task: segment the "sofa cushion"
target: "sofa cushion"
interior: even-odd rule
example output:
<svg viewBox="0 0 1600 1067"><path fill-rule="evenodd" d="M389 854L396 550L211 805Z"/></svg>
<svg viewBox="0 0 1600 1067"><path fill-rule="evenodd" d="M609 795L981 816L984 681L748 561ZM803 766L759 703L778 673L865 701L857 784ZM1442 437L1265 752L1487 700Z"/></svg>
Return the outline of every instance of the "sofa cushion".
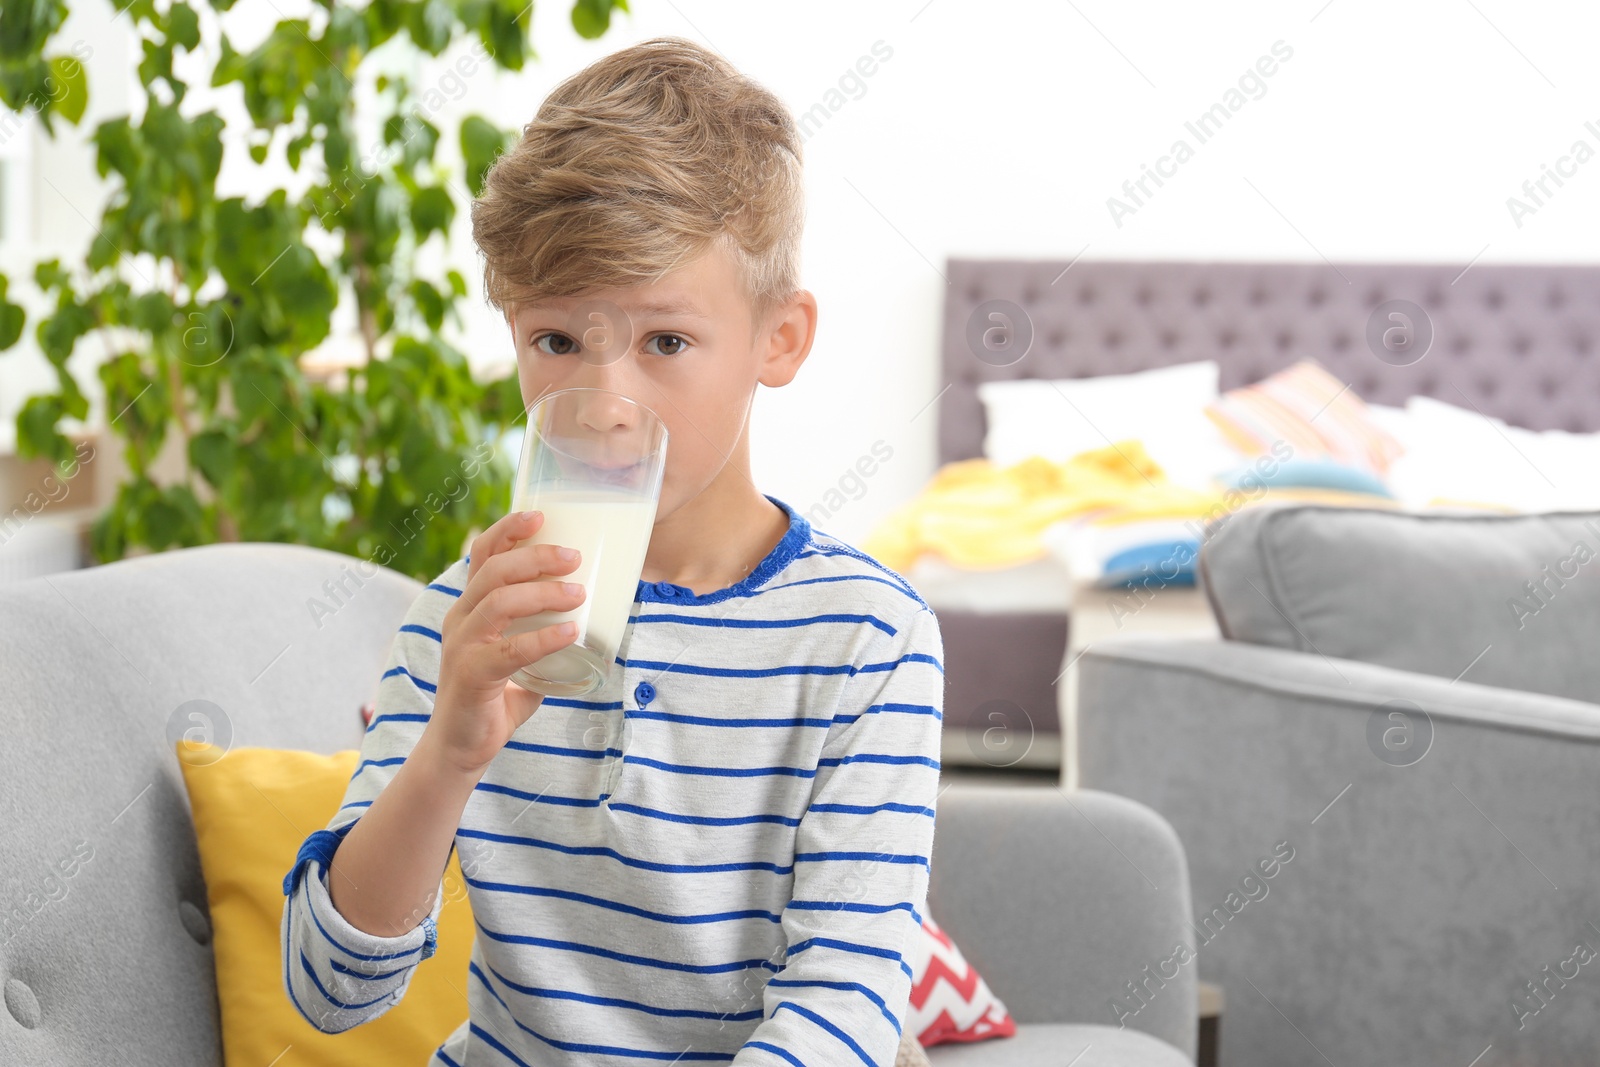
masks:
<svg viewBox="0 0 1600 1067"><path fill-rule="evenodd" d="M1385 509L1285 506L1242 512L1208 525L1201 557L1201 580L1224 638L1354 660L1471 682L1600 702L1600 660L1590 653L1600 629L1600 512L1511 515L1418 514Z"/></svg>
<svg viewBox="0 0 1600 1067"><path fill-rule="evenodd" d="M176 748L190 799L212 921L224 1059L229 1064L266 1064L291 1046L296 1064L326 1066L380 1063L421 1064L468 1017L467 1003L461 991L476 934L458 856L452 851L444 875L445 900L438 914L438 951L417 968L401 999L378 1017L348 1032L329 1034L314 1028L286 995L282 953L283 879L306 835L328 824L359 761L358 749L329 754L239 746L230 750L179 740Z"/></svg>
<svg viewBox="0 0 1600 1067"><path fill-rule="evenodd" d="M1193 1067L1192 1061L1176 1048L1158 1038L1137 1030L1092 1024L1036 1024L1019 1024L1016 1035L1003 1041L956 1045L942 1045L926 1050L931 1067L1064 1067L1086 1052L1080 1064L1086 1067Z"/></svg>

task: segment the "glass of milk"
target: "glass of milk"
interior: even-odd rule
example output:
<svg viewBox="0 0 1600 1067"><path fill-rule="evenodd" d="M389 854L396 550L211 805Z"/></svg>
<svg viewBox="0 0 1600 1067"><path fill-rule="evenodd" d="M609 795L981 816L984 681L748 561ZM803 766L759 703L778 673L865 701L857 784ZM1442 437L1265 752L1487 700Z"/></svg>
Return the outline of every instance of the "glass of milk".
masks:
<svg viewBox="0 0 1600 1067"><path fill-rule="evenodd" d="M547 393L530 407L510 509L543 511L544 521L537 533L520 544L549 544L574 548L582 554L574 572L546 579L582 583L587 595L574 610L541 612L506 627L510 635L570 621L577 623L575 642L517 671L511 679L537 694L580 697L604 686L621 645L651 535L663 480L668 431L654 411L619 392L593 388L571 388Z"/></svg>

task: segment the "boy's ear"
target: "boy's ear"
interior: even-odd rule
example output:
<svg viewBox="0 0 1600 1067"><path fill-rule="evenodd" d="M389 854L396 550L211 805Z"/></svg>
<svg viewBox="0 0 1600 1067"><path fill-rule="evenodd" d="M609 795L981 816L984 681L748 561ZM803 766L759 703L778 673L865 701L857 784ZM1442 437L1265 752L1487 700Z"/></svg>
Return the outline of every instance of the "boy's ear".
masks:
<svg viewBox="0 0 1600 1067"><path fill-rule="evenodd" d="M773 324L764 331L765 352L758 381L770 387L781 387L792 381L809 353L815 337L818 308L815 296L808 290L801 289L784 305L773 312Z"/></svg>

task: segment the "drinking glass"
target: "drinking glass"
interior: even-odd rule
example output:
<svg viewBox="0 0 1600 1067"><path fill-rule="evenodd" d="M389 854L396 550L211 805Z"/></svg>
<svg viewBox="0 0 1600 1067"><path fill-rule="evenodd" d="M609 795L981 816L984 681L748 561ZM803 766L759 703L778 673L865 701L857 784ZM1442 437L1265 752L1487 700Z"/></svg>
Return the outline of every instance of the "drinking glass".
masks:
<svg viewBox="0 0 1600 1067"><path fill-rule="evenodd" d="M550 696L580 696L597 691L606 683L621 644L654 524L663 479L668 433L664 423L650 408L619 392L594 388L570 388L547 393L530 407L512 499L512 510L541 510L545 520L536 534L518 543L568 546L582 553L576 571L553 579L581 583L587 592L583 602L571 610L541 612L514 622L505 629L512 635L571 620L578 626L573 643L518 670L511 679L530 691Z"/></svg>

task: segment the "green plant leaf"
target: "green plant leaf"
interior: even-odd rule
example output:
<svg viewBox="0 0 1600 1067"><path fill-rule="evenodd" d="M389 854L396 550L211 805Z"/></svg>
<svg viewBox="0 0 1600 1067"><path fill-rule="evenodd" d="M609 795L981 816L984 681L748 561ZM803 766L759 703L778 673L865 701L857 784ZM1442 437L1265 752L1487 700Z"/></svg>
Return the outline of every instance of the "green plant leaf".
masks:
<svg viewBox="0 0 1600 1067"><path fill-rule="evenodd" d="M455 204L445 187L428 187L420 190L411 202L411 219L417 243L422 243L434 232L448 233L455 214Z"/></svg>
<svg viewBox="0 0 1600 1067"><path fill-rule="evenodd" d="M237 449L232 435L226 428L218 426L202 431L189 441L188 458L214 488L221 488L230 484L236 463Z"/></svg>
<svg viewBox="0 0 1600 1067"><path fill-rule="evenodd" d="M0 272L0 352L10 348L20 339L26 320L26 314L21 306L11 303L7 297L9 281L6 275Z"/></svg>
<svg viewBox="0 0 1600 1067"><path fill-rule="evenodd" d="M198 14L186 3L178 0L171 5L168 13L167 32L169 41L191 51L197 47L200 40Z"/></svg>
<svg viewBox="0 0 1600 1067"><path fill-rule="evenodd" d="M27 0L27 2L8 4L0 15L0 63L12 64L29 59L41 50L66 19L67 6L64 0Z"/></svg>
<svg viewBox="0 0 1600 1067"><path fill-rule="evenodd" d="M59 399L52 395L38 395L25 401L18 413L16 420L18 456L25 459L43 456L59 463L65 461L71 450L66 438L55 429L63 413Z"/></svg>
<svg viewBox="0 0 1600 1067"><path fill-rule="evenodd" d="M468 190L475 196L481 194L484 175L506 146L507 136L501 129L480 116L471 115L464 117L460 130L460 146L464 163Z"/></svg>
<svg viewBox="0 0 1600 1067"><path fill-rule="evenodd" d="M72 56L56 56L48 60L50 76L58 82L51 87L57 91L52 94L54 110L75 125L82 119L88 102L88 90L87 75L81 62Z"/></svg>

